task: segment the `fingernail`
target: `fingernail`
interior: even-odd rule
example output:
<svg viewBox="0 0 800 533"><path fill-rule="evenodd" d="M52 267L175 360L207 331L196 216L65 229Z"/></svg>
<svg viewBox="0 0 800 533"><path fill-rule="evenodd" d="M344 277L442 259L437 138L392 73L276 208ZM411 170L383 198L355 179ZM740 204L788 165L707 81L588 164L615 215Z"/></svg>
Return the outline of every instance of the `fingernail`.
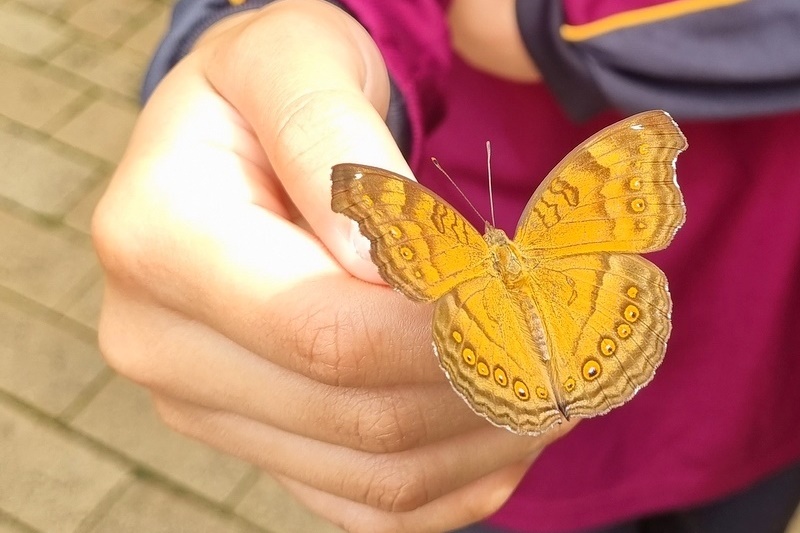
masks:
<svg viewBox="0 0 800 533"><path fill-rule="evenodd" d="M371 245L370 241L360 232L357 222L351 222L350 239L352 245L358 256L368 261L371 261L371 257L370 253Z"/></svg>

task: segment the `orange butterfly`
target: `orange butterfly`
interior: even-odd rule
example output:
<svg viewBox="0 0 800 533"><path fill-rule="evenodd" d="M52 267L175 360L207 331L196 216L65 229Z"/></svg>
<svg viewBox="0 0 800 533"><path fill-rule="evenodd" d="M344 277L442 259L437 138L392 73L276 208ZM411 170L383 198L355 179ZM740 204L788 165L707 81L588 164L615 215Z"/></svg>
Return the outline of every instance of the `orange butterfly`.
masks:
<svg viewBox="0 0 800 533"><path fill-rule="evenodd" d="M666 248L685 219L685 206L676 180L675 161L688 144L678 127L665 111L650 111L625 119L597 133L567 155L543 181L530 200L520 220L513 240L487 223L483 236L454 208L422 185L384 169L354 164L335 165L332 172L332 209L353 219L371 243L371 256L385 281L415 301L434 302L433 333L435 351L455 390L480 414L493 423L520 434L540 434L567 418L596 416L624 403L652 379L663 358L671 328L671 301L664 273L638 254Z"/></svg>

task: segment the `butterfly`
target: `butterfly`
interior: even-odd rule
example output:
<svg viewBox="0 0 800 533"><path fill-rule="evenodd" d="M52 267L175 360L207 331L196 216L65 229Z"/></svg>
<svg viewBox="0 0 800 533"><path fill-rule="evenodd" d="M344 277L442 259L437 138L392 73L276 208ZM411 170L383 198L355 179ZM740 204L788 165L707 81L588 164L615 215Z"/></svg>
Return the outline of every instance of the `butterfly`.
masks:
<svg viewBox="0 0 800 533"><path fill-rule="evenodd" d="M487 222L483 236L457 210L424 186L385 169L356 164L339 164L332 168L332 209L357 222L360 230L371 242L370 255L385 282L414 301L434 303L432 330L434 350L453 388L474 410L494 424L524 435L540 434L568 419L598 416L627 401L651 380L663 359L671 329L672 304L664 272L638 254L666 248L685 220L685 206L676 178L675 162L688 143L675 122L665 111L647 111L604 128L573 150L550 172L531 197L519 221L513 240Z"/></svg>

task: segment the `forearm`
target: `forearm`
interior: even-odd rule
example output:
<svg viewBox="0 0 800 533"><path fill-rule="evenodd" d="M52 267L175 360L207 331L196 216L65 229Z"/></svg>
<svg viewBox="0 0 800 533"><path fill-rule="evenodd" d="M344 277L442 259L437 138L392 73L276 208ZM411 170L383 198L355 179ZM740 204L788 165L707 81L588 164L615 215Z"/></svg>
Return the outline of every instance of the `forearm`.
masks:
<svg viewBox="0 0 800 533"><path fill-rule="evenodd" d="M453 49L462 59L477 69L505 79L521 82L536 82L542 78L522 39L517 22L515 8L515 0L496 0L490 3L483 0L453 0L448 11L448 21Z"/></svg>

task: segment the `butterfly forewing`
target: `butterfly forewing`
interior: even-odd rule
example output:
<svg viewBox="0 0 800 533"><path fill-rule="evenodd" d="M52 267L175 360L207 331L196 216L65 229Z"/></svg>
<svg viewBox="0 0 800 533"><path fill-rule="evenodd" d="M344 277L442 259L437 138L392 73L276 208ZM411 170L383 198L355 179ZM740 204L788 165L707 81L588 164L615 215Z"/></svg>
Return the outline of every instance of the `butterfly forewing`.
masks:
<svg viewBox="0 0 800 533"><path fill-rule="evenodd" d="M420 184L386 170L363 165L342 164L332 167L332 210L346 215L357 222L361 231L371 242L371 256L385 281L409 297L419 301L435 300L454 288L460 282L482 274L488 259L488 248L482 236L450 205Z"/></svg>
<svg viewBox="0 0 800 533"><path fill-rule="evenodd" d="M515 241L519 247L532 254L567 255L600 251L642 253L661 249L668 245L685 218L685 205L675 177L675 159L687 146L685 138L669 115L662 111L649 111L628 118L600 131L568 154L545 179L530 200L518 225Z"/></svg>

